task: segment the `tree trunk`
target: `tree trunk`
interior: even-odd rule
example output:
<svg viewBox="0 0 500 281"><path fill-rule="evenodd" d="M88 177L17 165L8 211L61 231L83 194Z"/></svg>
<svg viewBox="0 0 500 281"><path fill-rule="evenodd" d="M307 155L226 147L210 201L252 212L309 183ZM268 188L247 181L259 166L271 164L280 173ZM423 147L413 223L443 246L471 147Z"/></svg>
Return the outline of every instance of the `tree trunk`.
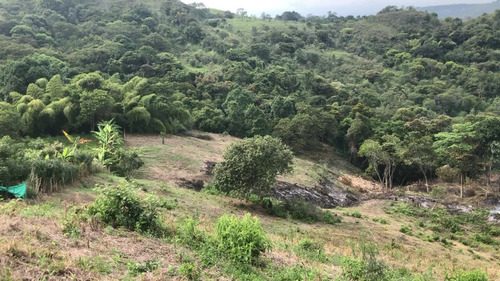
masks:
<svg viewBox="0 0 500 281"><path fill-rule="evenodd" d="M425 170L421 165L420 168L420 169L423 174L425 180L425 184L427 192L427 193L431 192L429 190L428 180Z"/></svg>
<svg viewBox="0 0 500 281"><path fill-rule="evenodd" d="M462 172L460 175L460 198L463 198L464 184L464 175Z"/></svg>

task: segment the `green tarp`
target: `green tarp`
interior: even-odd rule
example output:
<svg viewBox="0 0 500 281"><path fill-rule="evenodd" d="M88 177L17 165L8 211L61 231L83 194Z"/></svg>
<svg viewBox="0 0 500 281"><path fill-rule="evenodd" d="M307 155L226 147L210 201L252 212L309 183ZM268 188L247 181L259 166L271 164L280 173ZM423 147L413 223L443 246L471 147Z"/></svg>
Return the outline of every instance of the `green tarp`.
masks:
<svg viewBox="0 0 500 281"><path fill-rule="evenodd" d="M6 187L0 186L0 191L5 191L10 193L14 195L15 197L20 198L26 198L26 182L23 183L15 186Z"/></svg>

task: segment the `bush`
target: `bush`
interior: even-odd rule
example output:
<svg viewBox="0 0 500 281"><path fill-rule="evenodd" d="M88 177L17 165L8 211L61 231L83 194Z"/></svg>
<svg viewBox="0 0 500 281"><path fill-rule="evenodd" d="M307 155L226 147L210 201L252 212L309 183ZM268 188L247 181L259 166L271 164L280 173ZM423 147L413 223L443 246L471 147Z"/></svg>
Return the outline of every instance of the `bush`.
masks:
<svg viewBox="0 0 500 281"><path fill-rule="evenodd" d="M303 201L295 201L289 200L279 201L268 198L264 198L262 202L262 206L266 209L267 213L271 215L284 218L291 217L291 218L307 222L324 222L330 224L341 223L341 218L335 214L330 213L332 212L322 210L318 207L307 202Z"/></svg>
<svg viewBox="0 0 500 281"><path fill-rule="evenodd" d="M111 164L110 165L110 171L114 173L119 176L127 176L134 170L138 169L144 165L143 161L136 152L127 149L121 148L112 152L110 159Z"/></svg>
<svg viewBox="0 0 500 281"><path fill-rule="evenodd" d="M402 225L400 229L400 233L401 232L408 235L412 235L412 228L410 226L406 225Z"/></svg>
<svg viewBox="0 0 500 281"><path fill-rule="evenodd" d="M248 138L230 145L228 149L223 153L224 161L218 163L215 167L213 173L213 184L220 190L224 192L231 193L237 196L247 198L251 194L255 194L261 198L271 192L277 175L291 171L292 166L293 154L291 150L278 139L268 136L263 137L257 136L253 138Z"/></svg>
<svg viewBox="0 0 500 281"><path fill-rule="evenodd" d="M193 280L199 280L201 274L201 270L198 268L197 264L193 263L184 263L178 270L179 274L183 275L184 276L189 280L195 281Z"/></svg>
<svg viewBox="0 0 500 281"><path fill-rule="evenodd" d="M31 169L30 180L34 189L38 192L46 193L51 192L58 191L60 185L66 185L71 183L79 176L79 170L78 166L58 158L53 159L34 159L30 161Z"/></svg>
<svg viewBox="0 0 500 281"><path fill-rule="evenodd" d="M227 257L228 259L238 263L250 264L256 260L260 254L270 248L270 242L266 236L258 218L254 217L247 213L241 220L235 216L225 215L219 218L216 229L215 240L217 251L223 256Z"/></svg>
<svg viewBox="0 0 500 281"><path fill-rule="evenodd" d="M186 218L178 228L177 235L179 242L183 244L191 247L198 248L202 246L206 239L205 233L197 228L198 222L195 218Z"/></svg>
<svg viewBox="0 0 500 281"><path fill-rule="evenodd" d="M304 238L300 240L299 241L297 247L295 248L295 252L296 252L298 256L313 260L320 262L328 262L328 259L324 251L323 247L319 244L312 241L312 240L308 238Z"/></svg>
<svg viewBox="0 0 500 281"><path fill-rule="evenodd" d="M453 275L449 277L447 276L444 281L487 281L488 279L487 274L479 270L474 270L472 271L467 272L465 271L461 271L453 273Z"/></svg>
<svg viewBox="0 0 500 281"><path fill-rule="evenodd" d="M127 263L128 268L129 270L129 274L132 276L136 276L141 273L149 272L153 271L157 269L159 265L159 261L155 260L149 260L144 263L145 264L140 263L136 263L131 261Z"/></svg>
<svg viewBox="0 0 500 281"><path fill-rule="evenodd" d="M444 182L451 183L455 182L458 176L458 172L454 169L448 165L447 165L437 168L436 171L436 173L439 179L440 180Z"/></svg>
<svg viewBox="0 0 500 281"><path fill-rule="evenodd" d="M299 264L292 267L281 267L276 270L273 270L272 273L271 280L280 281L287 281L308 280L322 280L318 278L318 274L316 270L309 270L303 267L305 266Z"/></svg>
<svg viewBox="0 0 500 281"><path fill-rule="evenodd" d="M108 186L103 189L97 199L88 208L89 215L98 217L100 221L113 227L124 227L129 230L133 230L158 236L163 236L165 233L164 228L159 218L159 214L157 209L157 205L150 202L144 202L138 198L134 191L130 187L126 186L110 187Z"/></svg>
<svg viewBox="0 0 500 281"><path fill-rule="evenodd" d="M85 214L81 208L72 208L67 211L67 212L65 217L62 222L63 227L62 230L65 236L71 237L74 238L80 238L81 234L81 230L80 226L81 222L85 221L86 219Z"/></svg>
<svg viewBox="0 0 500 281"><path fill-rule="evenodd" d="M446 187L438 186L434 187L433 187L430 193L430 195L432 198L439 199L443 199L446 197L447 191Z"/></svg>

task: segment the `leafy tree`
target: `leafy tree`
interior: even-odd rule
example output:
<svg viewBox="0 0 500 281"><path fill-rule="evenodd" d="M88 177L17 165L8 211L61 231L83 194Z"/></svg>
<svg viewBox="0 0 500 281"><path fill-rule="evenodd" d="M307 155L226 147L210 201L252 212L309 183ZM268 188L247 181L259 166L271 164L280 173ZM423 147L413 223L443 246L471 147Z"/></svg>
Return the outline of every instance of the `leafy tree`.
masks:
<svg viewBox="0 0 500 281"><path fill-rule="evenodd" d="M61 77L58 73L57 75L53 76L48 82L46 86L45 91L52 99L58 99L63 98L64 94L64 86L62 82Z"/></svg>
<svg viewBox="0 0 500 281"><path fill-rule="evenodd" d="M425 180L425 185L427 189L427 192L429 192L428 178L428 173L436 164L434 151L432 148L433 140L431 136L422 136L417 133L410 133L405 140L403 149L402 153L402 157L406 165L417 165Z"/></svg>
<svg viewBox="0 0 500 281"><path fill-rule="evenodd" d="M451 132L441 132L435 135L436 140L433 145L433 147L438 156L440 156L443 161L459 171L460 175L460 181L461 185L460 192L460 197L463 197L464 186L467 176L475 176L478 168L478 160L475 152L477 145L475 138L475 132L472 123L468 122L461 124L455 124Z"/></svg>
<svg viewBox="0 0 500 281"><path fill-rule="evenodd" d="M20 133L22 128L21 117L18 113L13 106L5 102L0 102L0 138L8 135L12 137L17 137Z"/></svg>
<svg viewBox="0 0 500 281"><path fill-rule="evenodd" d="M90 129L94 130L96 123L100 120L105 119L110 116L112 106L114 102L113 98L109 96L107 92L103 90L98 89L91 92L85 91L80 94L80 104L81 110L78 118L82 125L83 124L90 125Z"/></svg>
<svg viewBox="0 0 500 281"><path fill-rule="evenodd" d="M235 195L248 198L249 195L254 194L258 195L261 199L271 192L277 174L289 172L292 168L293 155L290 149L278 139L268 136L257 136L252 138L248 138L230 145L223 155L224 160L216 165L214 173L213 183L220 191L234 193Z"/></svg>
<svg viewBox="0 0 500 281"><path fill-rule="evenodd" d="M394 173L401 160L401 155L402 151L401 142L395 135L386 135L382 137L382 145L377 141L370 139L363 142L358 152L359 156L367 158L370 164L370 168L375 172L379 180L384 186L387 189L392 189ZM383 168L383 172L380 174L380 168Z"/></svg>

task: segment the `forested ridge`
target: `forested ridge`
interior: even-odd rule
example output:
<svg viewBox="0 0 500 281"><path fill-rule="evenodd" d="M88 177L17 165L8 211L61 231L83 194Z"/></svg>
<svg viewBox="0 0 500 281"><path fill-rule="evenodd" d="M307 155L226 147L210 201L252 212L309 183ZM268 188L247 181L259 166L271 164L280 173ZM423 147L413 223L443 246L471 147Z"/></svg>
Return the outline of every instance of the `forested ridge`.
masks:
<svg viewBox="0 0 500 281"><path fill-rule="evenodd" d="M176 134L192 129L243 137L270 135L278 137L298 151L321 150L321 143L330 144L354 164L365 169L388 188L416 180L426 180L440 171L461 182L489 173L498 166L500 149L500 11L466 22L451 18L439 20L435 14L389 6L372 17L341 17L332 12L323 17L305 17L295 12L286 12L274 18L263 13L260 19L249 17L241 10L236 14L208 9L201 5L186 5L176 1L77 1L71 0L7 1L0 1L0 129L0 135L13 137L59 135L62 129L72 133L83 133L95 130L99 121L112 119L129 133Z"/></svg>

